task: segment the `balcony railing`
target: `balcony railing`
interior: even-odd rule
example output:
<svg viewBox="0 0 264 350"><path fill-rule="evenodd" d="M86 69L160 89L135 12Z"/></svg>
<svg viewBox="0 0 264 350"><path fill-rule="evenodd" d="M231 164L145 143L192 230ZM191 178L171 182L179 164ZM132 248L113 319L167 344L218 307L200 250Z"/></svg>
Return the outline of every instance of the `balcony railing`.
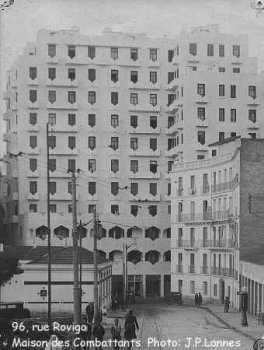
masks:
<svg viewBox="0 0 264 350"><path fill-rule="evenodd" d="M231 239L219 240L193 240L195 241L189 240L182 240L182 239L177 241L177 247L180 248L190 248L188 249L195 248L206 248L210 249L219 248L237 248L237 243Z"/></svg>
<svg viewBox="0 0 264 350"><path fill-rule="evenodd" d="M211 269L211 274L213 275L222 276L233 277L235 276L234 269L230 268L225 268L212 266Z"/></svg>
<svg viewBox="0 0 264 350"><path fill-rule="evenodd" d="M188 223L192 223L204 221L211 221L226 220L231 219L234 215L228 210L214 211L213 213L211 209L206 210L208 211L204 211L201 213L190 213L182 214L178 215L178 222Z"/></svg>
<svg viewBox="0 0 264 350"><path fill-rule="evenodd" d="M202 267L201 265L200 272L202 274L209 274L209 267L205 265L203 265Z"/></svg>
<svg viewBox="0 0 264 350"><path fill-rule="evenodd" d="M176 272L179 273L183 273L183 266L181 263L180 265L176 265Z"/></svg>
<svg viewBox="0 0 264 350"><path fill-rule="evenodd" d="M195 273L195 265L189 265L188 271L190 272L188 273Z"/></svg>
<svg viewBox="0 0 264 350"><path fill-rule="evenodd" d="M233 190L233 189L238 183L238 178L236 175L235 178L233 180L226 182L219 183L217 184L213 184L211 187L212 194L213 193L215 193L228 191Z"/></svg>

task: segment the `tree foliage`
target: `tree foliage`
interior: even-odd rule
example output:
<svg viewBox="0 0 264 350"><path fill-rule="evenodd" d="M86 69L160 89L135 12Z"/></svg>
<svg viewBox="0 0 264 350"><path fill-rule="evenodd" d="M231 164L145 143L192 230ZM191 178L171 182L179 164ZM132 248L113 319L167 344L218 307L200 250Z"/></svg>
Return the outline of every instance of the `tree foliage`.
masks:
<svg viewBox="0 0 264 350"><path fill-rule="evenodd" d="M10 280L15 274L19 274L23 272L19 266L19 259L12 254L9 254L5 252L1 252L3 253L0 253L0 285L2 285Z"/></svg>

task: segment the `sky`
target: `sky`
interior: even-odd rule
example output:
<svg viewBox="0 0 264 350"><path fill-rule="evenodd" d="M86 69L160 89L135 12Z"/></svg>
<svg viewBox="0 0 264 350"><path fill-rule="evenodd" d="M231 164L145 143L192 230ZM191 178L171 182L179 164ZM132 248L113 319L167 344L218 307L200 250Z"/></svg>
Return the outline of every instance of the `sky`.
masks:
<svg viewBox="0 0 264 350"><path fill-rule="evenodd" d="M82 34L97 34L107 27L117 31L145 33L150 36L161 37L165 35L174 36L184 29L207 24L219 24L221 32L236 34L248 34L250 55L259 57L260 68L264 70L264 14L256 17L256 13L250 6L252 0L15 0L15 4L10 8L2 12L2 18L0 30L0 34L2 57L2 76L23 49L26 43L30 41L35 41L37 32L41 27L56 30L78 26ZM3 131L3 124L1 120L0 127ZM0 154L3 147L0 142Z"/></svg>

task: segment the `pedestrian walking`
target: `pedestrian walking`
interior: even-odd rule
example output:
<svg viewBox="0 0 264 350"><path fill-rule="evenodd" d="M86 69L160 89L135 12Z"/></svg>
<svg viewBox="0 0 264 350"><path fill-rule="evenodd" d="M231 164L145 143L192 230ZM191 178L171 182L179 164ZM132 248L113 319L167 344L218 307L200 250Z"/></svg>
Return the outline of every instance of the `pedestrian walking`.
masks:
<svg viewBox="0 0 264 350"><path fill-rule="evenodd" d="M198 294L198 306L200 307L202 304L202 296L200 292Z"/></svg>
<svg viewBox="0 0 264 350"><path fill-rule="evenodd" d="M94 325L93 333L94 339L100 342L100 346L99 344L98 348L100 350L102 349L102 342L104 337L105 331L104 327L102 326L100 322L96 322L95 327Z"/></svg>
<svg viewBox="0 0 264 350"><path fill-rule="evenodd" d="M224 303L224 312L227 313L228 313L230 304L230 300L228 296L226 298L225 296Z"/></svg>
<svg viewBox="0 0 264 350"><path fill-rule="evenodd" d="M91 323L93 322L94 314L94 307L93 303L88 303L88 305L86 307L86 314L88 322Z"/></svg>
<svg viewBox="0 0 264 350"><path fill-rule="evenodd" d="M194 298L195 306L198 306L198 295L196 292Z"/></svg>
<svg viewBox="0 0 264 350"><path fill-rule="evenodd" d="M114 324L111 329L112 340L116 342L114 343L113 344L113 349L119 350L119 346L118 346L117 342L121 340L121 326L117 317L114 321Z"/></svg>
<svg viewBox="0 0 264 350"><path fill-rule="evenodd" d="M135 339L137 338L136 333L136 329L139 330L139 328L136 316L134 315L132 310L131 309L126 317L125 324L125 329L124 336L127 341L129 341L129 344L128 349L131 349L132 347L133 339Z"/></svg>

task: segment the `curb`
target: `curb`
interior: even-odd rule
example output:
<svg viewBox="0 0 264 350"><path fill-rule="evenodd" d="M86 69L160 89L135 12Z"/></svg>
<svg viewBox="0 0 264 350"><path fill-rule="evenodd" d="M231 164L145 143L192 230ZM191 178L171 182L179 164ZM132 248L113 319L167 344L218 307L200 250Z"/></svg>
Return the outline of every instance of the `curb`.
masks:
<svg viewBox="0 0 264 350"><path fill-rule="evenodd" d="M256 339L256 337L254 337L251 335L231 325L210 309L209 307L201 306L202 307L200 308L205 310L212 315L220 322L225 326L230 329L231 329L235 332L240 334L249 339L255 341Z"/></svg>

